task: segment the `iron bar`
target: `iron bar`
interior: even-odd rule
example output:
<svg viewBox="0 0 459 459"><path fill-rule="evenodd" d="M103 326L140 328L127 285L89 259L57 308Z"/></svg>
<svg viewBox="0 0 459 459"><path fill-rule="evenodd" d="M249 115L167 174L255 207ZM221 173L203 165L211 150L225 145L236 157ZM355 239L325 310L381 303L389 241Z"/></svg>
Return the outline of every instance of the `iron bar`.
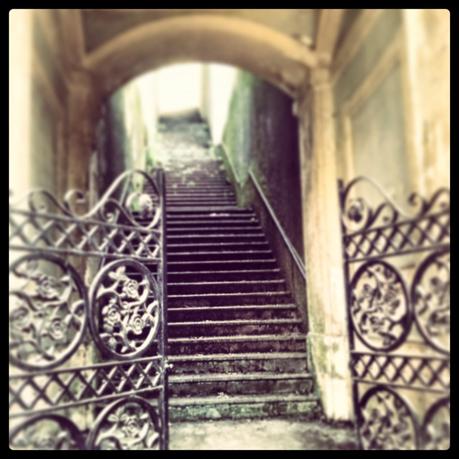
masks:
<svg viewBox="0 0 459 459"><path fill-rule="evenodd" d="M45 444L56 449L129 449L133 444L148 449L168 449L167 387L167 332L166 211L164 177L160 169L153 178L142 171L134 170L121 173L92 208L83 214L76 213L75 207L82 199L83 193L73 190L67 193L62 205L46 190L35 190L26 195L27 210L14 205L10 207L10 250L27 253L13 261L10 267L10 386L10 419L27 418L10 432L10 446L21 449ZM103 407L89 432L79 429L70 419L53 413L85 406L101 407L108 402L112 404ZM75 256L83 261L93 257L99 260L98 272L87 289L78 272L67 259L59 257ZM82 365L65 366L83 343L83 336L94 342L101 361ZM132 179L134 175L141 175L150 188L148 193L134 190ZM141 432L133 426L150 433L140 443L135 437ZM113 430L115 419L120 423L114 434L106 435ZM117 189L122 185L124 189L118 198ZM61 430L59 435L52 433L56 426Z"/></svg>

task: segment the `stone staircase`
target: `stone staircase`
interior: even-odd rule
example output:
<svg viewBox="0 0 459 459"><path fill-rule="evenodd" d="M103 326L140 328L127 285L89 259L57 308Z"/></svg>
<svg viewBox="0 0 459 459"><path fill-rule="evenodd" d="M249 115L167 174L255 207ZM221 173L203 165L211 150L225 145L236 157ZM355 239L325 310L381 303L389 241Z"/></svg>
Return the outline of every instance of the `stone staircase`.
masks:
<svg viewBox="0 0 459 459"><path fill-rule="evenodd" d="M232 187L226 180L221 164L211 156L208 147L209 137L206 124L199 122L170 122L163 125L162 146L167 153L166 170L167 216L169 351L172 367L169 380L170 416L173 421L291 416L313 418L321 411L313 379L307 365L305 328L254 210L238 208Z"/></svg>

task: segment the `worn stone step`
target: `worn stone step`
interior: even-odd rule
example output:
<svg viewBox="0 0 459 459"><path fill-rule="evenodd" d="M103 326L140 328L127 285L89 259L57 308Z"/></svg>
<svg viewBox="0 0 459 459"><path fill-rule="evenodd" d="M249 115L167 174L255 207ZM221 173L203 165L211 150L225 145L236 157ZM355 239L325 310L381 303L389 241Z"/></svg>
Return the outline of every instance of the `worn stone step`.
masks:
<svg viewBox="0 0 459 459"><path fill-rule="evenodd" d="M238 293L260 291L286 291L286 284L285 280L281 279L279 280L256 280L252 281L248 280L232 281L216 281L194 282L180 282L180 283L168 281L168 291L169 295L178 294L211 293Z"/></svg>
<svg viewBox="0 0 459 459"><path fill-rule="evenodd" d="M245 209L236 207L233 209L213 210L206 208L204 210L200 210L192 209L188 211L171 210L170 213L168 210L166 217L168 222L173 219L193 219L191 220L202 218L228 218L232 219L249 218L258 218L254 211L250 209Z"/></svg>
<svg viewBox="0 0 459 459"><path fill-rule="evenodd" d="M238 305L220 306L182 307L168 308L168 317L170 322L178 322L188 320L202 320L229 320L252 319L262 320L267 319L292 319L298 317L298 310L295 304L275 304L271 305Z"/></svg>
<svg viewBox="0 0 459 459"><path fill-rule="evenodd" d="M285 291L264 291L260 292L226 293L185 294L180 294L172 295L168 294L168 303L170 307L181 307L186 305L193 306L229 305L236 304L271 304L276 303L283 304L291 302L291 297L289 292Z"/></svg>
<svg viewBox="0 0 459 459"><path fill-rule="evenodd" d="M230 373L263 372L265 371L278 373L295 372L305 372L308 370L307 365L307 357L306 353L296 352L262 353L223 354L191 355L169 356L168 361L172 366L170 370L171 375L187 374Z"/></svg>
<svg viewBox="0 0 459 459"><path fill-rule="evenodd" d="M212 201L217 201L221 199L234 199L236 202L238 197L226 190L210 190L205 192L190 190L188 191L182 191L178 194L170 195L166 194L166 200L168 207L171 200L178 203L179 200L204 200L204 202ZM215 208L215 205L210 206ZM233 206L237 207L237 205ZM238 208L243 209L239 207Z"/></svg>
<svg viewBox="0 0 459 459"><path fill-rule="evenodd" d="M302 323L301 319L291 318L286 319L247 319L225 320L188 321L178 322L168 322L169 337L195 337L212 336L245 335L285 334L298 333L302 331Z"/></svg>
<svg viewBox="0 0 459 459"><path fill-rule="evenodd" d="M229 271L221 270L220 271L214 270L204 271L174 272L168 271L168 281L173 282L185 282L208 281L221 281L258 280L282 279L279 267L274 269L269 269Z"/></svg>
<svg viewBox="0 0 459 459"><path fill-rule="evenodd" d="M220 198L212 200L195 200L191 198L189 199L171 200L167 201L167 208L182 207L204 207L202 206L211 207L216 206L233 207L237 206L237 201L233 198Z"/></svg>
<svg viewBox="0 0 459 459"><path fill-rule="evenodd" d="M193 215L186 216L168 216L166 221L168 229L171 224L176 226L180 225L190 226L194 224L201 224L205 227L207 223L218 223L224 225L228 223L234 223L236 227L240 224L245 225L248 223L259 223L259 220L253 215L227 215L223 214L223 216L219 215Z"/></svg>
<svg viewBox="0 0 459 459"><path fill-rule="evenodd" d="M208 176L188 176L184 178L167 178L167 187L173 187L174 185L183 186L201 186L203 187L215 185L218 186L224 186L230 184L221 176L214 176L216 177Z"/></svg>
<svg viewBox="0 0 459 459"><path fill-rule="evenodd" d="M238 395L230 396L184 397L171 397L170 402L170 420L174 422L197 420L224 419L251 419L285 417L294 417L298 419L313 420L320 414L320 405L316 396L312 395L278 394L276 395L248 395L244 396Z"/></svg>
<svg viewBox="0 0 459 459"><path fill-rule="evenodd" d="M176 171L170 171L166 173L166 179L168 183L172 183L185 180L190 177L193 178L206 181L207 180L214 180L218 179L223 180L227 180L222 170L219 166L214 163L213 164L209 162L205 165L199 164L200 168L196 168L196 164L189 164L195 166L193 171L189 171L177 169Z"/></svg>
<svg viewBox="0 0 459 459"><path fill-rule="evenodd" d="M167 206L167 216L180 216L184 218L188 216L193 217L196 215L206 215L210 217L215 216L232 216L247 215L256 216L252 210L244 209L234 206L215 206L211 207L203 206L199 207L195 206L191 207L181 206Z"/></svg>
<svg viewBox="0 0 459 459"><path fill-rule="evenodd" d="M200 185L194 186L190 185L186 186L184 185L166 186L166 197L170 193L190 193L188 194L195 193L203 194L212 193L234 193L233 188L229 185L223 184L218 185L214 185L204 186ZM154 190L146 193L148 194L155 194Z"/></svg>
<svg viewBox="0 0 459 459"><path fill-rule="evenodd" d="M224 282L237 281L276 280L286 280L281 276L279 268L274 269L259 269L232 271L231 270L201 271L168 272L168 282L176 283L201 282L209 281L210 282ZM140 279L140 273L128 270L127 274L134 279ZM151 273L154 275L156 274L156 266L149 265Z"/></svg>
<svg viewBox="0 0 459 459"><path fill-rule="evenodd" d="M189 190L194 191L194 190L203 192L206 190L212 190L210 191L219 190L234 191L230 184L223 182L219 180L213 181L199 181L189 180L188 183L182 182L169 183L166 187L166 193L173 191L184 191Z"/></svg>
<svg viewBox="0 0 459 459"><path fill-rule="evenodd" d="M166 194L168 202L174 201L187 200L193 199L192 200L208 202L209 200L212 201L220 199L231 199L236 197L234 193L229 192L215 193L193 193L189 191L188 192L178 193L170 193Z"/></svg>
<svg viewBox="0 0 459 459"><path fill-rule="evenodd" d="M182 271L188 272L190 271L219 270L234 270L257 269L270 269L277 268L277 261L273 258L268 258L263 260L234 260L206 261L168 261L167 266L169 271L175 272ZM157 265L147 262L146 261L145 266L155 266Z"/></svg>
<svg viewBox="0 0 459 459"><path fill-rule="evenodd" d="M214 227L227 229L232 227L245 228L257 227L261 229L259 221L254 218L249 220L233 219L227 220L215 219L187 220L176 220L168 221L167 224L168 231L174 231L172 230L187 228L185 229L194 228L214 228Z"/></svg>
<svg viewBox="0 0 459 459"><path fill-rule="evenodd" d="M166 192L167 201L170 201L172 199L179 199L183 198L186 199L192 197L198 199L218 198L227 197L237 197L233 191L209 192L200 192L189 190L185 191L174 191Z"/></svg>
<svg viewBox="0 0 459 459"><path fill-rule="evenodd" d="M184 355L230 353L279 352L306 352L306 335L302 333L293 333L295 334L283 335L276 334L272 335L246 335L228 336L192 337L177 337L168 339L169 355Z"/></svg>
<svg viewBox="0 0 459 459"><path fill-rule="evenodd" d="M259 372L253 373L245 372L247 373L215 373L171 375L169 379L169 390L172 397L177 396L205 396L225 394L227 395L272 394L311 394L314 390L312 378L311 374L305 372L285 373Z"/></svg>
<svg viewBox="0 0 459 459"><path fill-rule="evenodd" d="M176 203L181 203L185 201L193 201L199 203L203 203L203 205L208 205L208 203L212 204L221 200L230 201L235 201L235 195L230 195L226 193L218 195L213 195L209 194L206 196L198 196L194 194L188 193L180 195L182 196L167 195L167 204L178 202Z"/></svg>
<svg viewBox="0 0 459 459"><path fill-rule="evenodd" d="M243 250L237 251L235 250L229 251L223 250L225 251L199 251L175 253L168 254L168 261L195 261L230 260L256 260L269 258L273 255L271 250Z"/></svg>
<svg viewBox="0 0 459 459"><path fill-rule="evenodd" d="M230 251L253 250L268 250L269 246L268 242L254 241L256 242L225 242L203 243L196 243L192 244L188 243L168 244L167 250L169 254L176 253L180 253L194 251L206 251L210 250L215 251Z"/></svg>
<svg viewBox="0 0 459 459"><path fill-rule="evenodd" d="M167 243L185 243L220 242L259 242L266 242L266 237L262 232L250 234L240 234L232 232L224 233L217 233L213 232L206 234L182 234L176 235L172 234L167 236Z"/></svg>
<svg viewBox="0 0 459 459"><path fill-rule="evenodd" d="M222 225L223 226L207 227L202 226L200 227L191 227L171 228L167 230L168 236L183 236L204 235L208 234L213 236L216 235L262 235L266 241L262 228L259 226L247 226L249 227L237 226L229 227Z"/></svg>

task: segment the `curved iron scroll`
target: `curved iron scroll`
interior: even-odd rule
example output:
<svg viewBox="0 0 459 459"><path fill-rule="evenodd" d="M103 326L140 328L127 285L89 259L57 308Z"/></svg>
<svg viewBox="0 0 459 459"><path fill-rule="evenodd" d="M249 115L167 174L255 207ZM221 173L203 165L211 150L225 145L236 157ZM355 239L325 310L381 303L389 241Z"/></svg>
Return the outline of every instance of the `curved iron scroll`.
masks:
<svg viewBox="0 0 459 459"><path fill-rule="evenodd" d="M165 188L163 171L157 170L153 176L139 170L130 170L117 177L96 204L89 209L84 193L74 190L69 191L61 203L46 190L33 190L10 206L10 366L10 447L17 449L168 449L168 422L166 332L167 322Z"/></svg>
<svg viewBox="0 0 459 459"><path fill-rule="evenodd" d="M347 296L354 405L360 442L363 449L448 449L450 440L449 421L450 360L450 191L444 188L439 189L427 200L414 193L408 197L408 210L403 210L373 181L364 177L358 177L345 185L340 182L340 194L344 267ZM371 205L367 195L360 192L364 183L382 198L377 204Z"/></svg>

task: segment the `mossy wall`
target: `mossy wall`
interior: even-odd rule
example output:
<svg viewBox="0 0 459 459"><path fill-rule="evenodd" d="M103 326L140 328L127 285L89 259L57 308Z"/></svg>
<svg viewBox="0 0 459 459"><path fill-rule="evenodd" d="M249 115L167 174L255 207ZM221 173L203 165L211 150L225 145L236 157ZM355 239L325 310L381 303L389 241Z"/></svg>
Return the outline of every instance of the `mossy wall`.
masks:
<svg viewBox="0 0 459 459"><path fill-rule="evenodd" d="M248 179L248 173L251 168L274 210L277 217L298 253L303 257L303 241L301 219L301 192L299 158L298 124L292 110L292 100L278 89L249 73L240 71L235 84L223 137L223 146L239 185L242 189Z"/></svg>

